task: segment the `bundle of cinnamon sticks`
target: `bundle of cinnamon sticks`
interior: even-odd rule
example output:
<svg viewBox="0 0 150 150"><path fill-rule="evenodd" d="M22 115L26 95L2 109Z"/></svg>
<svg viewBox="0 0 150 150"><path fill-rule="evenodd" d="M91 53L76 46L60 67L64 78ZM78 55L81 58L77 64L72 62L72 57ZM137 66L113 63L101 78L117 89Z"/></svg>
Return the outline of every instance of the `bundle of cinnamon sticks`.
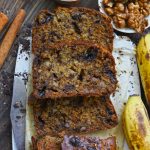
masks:
<svg viewBox="0 0 150 150"><path fill-rule="evenodd" d="M17 14L15 18L9 28L3 39L0 44L0 70L3 65L7 57L12 46L18 32L19 31L24 20L26 15L26 13L24 9L20 9ZM5 14L1 12L0 13L0 32L4 29L9 20L8 16Z"/></svg>

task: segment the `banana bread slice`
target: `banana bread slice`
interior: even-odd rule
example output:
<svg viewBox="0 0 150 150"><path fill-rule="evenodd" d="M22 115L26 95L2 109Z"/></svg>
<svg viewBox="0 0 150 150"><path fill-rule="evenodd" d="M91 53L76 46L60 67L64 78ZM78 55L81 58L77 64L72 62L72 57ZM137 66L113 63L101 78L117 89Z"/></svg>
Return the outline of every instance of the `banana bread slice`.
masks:
<svg viewBox="0 0 150 150"><path fill-rule="evenodd" d="M99 137L95 137L79 136L66 136L65 135L64 140L62 144L62 149L60 150L116 150L116 138L114 137L110 137L106 139L100 139Z"/></svg>
<svg viewBox="0 0 150 150"><path fill-rule="evenodd" d="M62 138L52 137L50 135L46 135L44 136L39 138L33 137L32 140L33 146L33 150L67 150L116 150L116 138L114 137L110 137L106 139L101 139L98 137L80 136L66 136L65 135L64 140Z"/></svg>
<svg viewBox="0 0 150 150"><path fill-rule="evenodd" d="M65 42L59 43L55 46L46 48L41 54L36 56L33 63L33 95L38 99L53 98L51 99L64 97L83 96L101 96L106 94L110 94L115 91L117 83L115 65L114 59L111 53L107 51L103 48L99 46L91 44L91 43L83 41L74 41L70 42Z"/></svg>
<svg viewBox="0 0 150 150"><path fill-rule="evenodd" d="M39 53L44 50L45 45L55 45L55 42L61 42L61 40L65 40L69 41L74 40L88 40L94 43L96 43L103 46L103 47L111 52L113 49L113 29L112 27L110 18L103 14L93 9L83 8L69 8L59 7L55 10L54 14L48 10L44 10L39 13L35 20L33 30L32 29L33 36L32 41L33 39L32 49L34 53Z"/></svg>
<svg viewBox="0 0 150 150"><path fill-rule="evenodd" d="M118 119L113 105L110 100L109 96L105 96L98 98L99 97L91 98L93 97L88 98L78 97L68 98L64 98L60 100L34 100L33 109L34 118L36 131L38 135L42 135L49 134L52 136L63 137L66 133L66 135L84 133L88 133L97 131L101 130L110 129L114 127L118 124Z"/></svg>

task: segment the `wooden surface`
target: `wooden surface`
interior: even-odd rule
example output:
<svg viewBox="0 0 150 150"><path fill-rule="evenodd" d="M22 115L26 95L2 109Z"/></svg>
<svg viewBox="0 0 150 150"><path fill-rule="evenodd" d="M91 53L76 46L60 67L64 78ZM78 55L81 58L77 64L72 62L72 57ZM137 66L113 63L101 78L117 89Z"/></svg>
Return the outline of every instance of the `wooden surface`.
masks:
<svg viewBox="0 0 150 150"><path fill-rule="evenodd" d="M11 131L10 112L11 102L12 96L13 84L13 80L15 65L16 58L17 54L19 39L21 38L18 36L19 38L17 38L11 50L6 62L3 67L0 71L0 150L9 150L13 149L11 147ZM19 5L24 7L27 12L28 16L26 17L25 24L27 23L31 23L33 20L33 19L39 10L47 7L51 9L52 10L57 6L59 5L55 4L53 0L22 0L22 4L19 4ZM98 11L98 7L97 0L81 0L80 4L76 5L78 6L82 6L97 9ZM129 37L131 37L135 43L139 39L140 35L136 34L130 35L129 33ZM18 10L12 10L13 14L9 14L11 19L10 18L10 23L14 15L14 13ZM2 1L4 1L5 0L0 0L0 11L2 8ZM1 33L0 36L0 40L1 40L4 33ZM9 1L5 1L5 3L10 2L15 0L7 0ZM116 32L117 33L120 35L124 35L122 33ZM5 31L8 29L6 28L4 31ZM18 6L17 9L19 8ZM20 33L22 32L21 30Z"/></svg>

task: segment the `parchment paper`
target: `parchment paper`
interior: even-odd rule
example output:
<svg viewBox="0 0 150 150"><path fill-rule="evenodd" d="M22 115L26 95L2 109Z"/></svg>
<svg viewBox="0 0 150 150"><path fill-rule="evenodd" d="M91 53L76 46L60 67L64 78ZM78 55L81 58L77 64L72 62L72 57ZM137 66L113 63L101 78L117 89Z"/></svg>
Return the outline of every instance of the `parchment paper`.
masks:
<svg viewBox="0 0 150 150"><path fill-rule="evenodd" d="M106 138L110 136L116 136L117 140L117 146L119 150L127 150L129 149L126 143L126 142L122 129L122 113L129 96L132 95L136 94L140 95L140 87L138 70L137 68L135 54L135 45L131 42L129 38L125 37L119 37L115 35L114 46L113 55L115 59L116 64L117 76L118 81L119 81L117 90L116 91L111 97L112 103L113 103L117 113L119 120L119 124L115 128L103 131L99 131L94 133L91 133L90 136L98 136L103 139L104 138ZM31 142L31 138L35 133L34 123L33 116L32 108L27 104L26 109L27 107L26 118L26 150L30 150ZM32 85L30 84L31 82L31 78L30 78L28 86L29 92L30 93L32 89L31 90ZM30 74L31 72L31 66L33 57L30 57Z"/></svg>

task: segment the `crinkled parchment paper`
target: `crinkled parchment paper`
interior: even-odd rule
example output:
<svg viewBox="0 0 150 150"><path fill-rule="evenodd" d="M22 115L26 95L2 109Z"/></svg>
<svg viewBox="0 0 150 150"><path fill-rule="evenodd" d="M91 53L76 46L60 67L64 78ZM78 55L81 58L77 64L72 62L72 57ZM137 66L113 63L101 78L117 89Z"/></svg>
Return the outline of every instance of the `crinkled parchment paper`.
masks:
<svg viewBox="0 0 150 150"><path fill-rule="evenodd" d="M132 95L136 94L140 95L140 89L139 76L136 62L135 53L135 46L128 37L119 37L115 34L114 46L113 55L115 59L116 65L118 83L118 87L113 95L111 95L111 99L113 103L117 113L119 120L119 124L115 128L103 131L99 131L94 133L89 134L92 136L98 136L101 138L106 138L110 136L116 136L117 140L117 146L119 150L127 150L129 149L126 143L126 142L122 129L122 113L129 96ZM31 137L36 134L35 133L34 123L33 116L32 108L27 103L26 122L26 150L29 150L31 145ZM31 80L29 80L28 87L27 89L29 89L29 94L32 90L31 89ZM31 66L33 57L29 57L31 58L29 63L30 69L30 74L31 72Z"/></svg>

